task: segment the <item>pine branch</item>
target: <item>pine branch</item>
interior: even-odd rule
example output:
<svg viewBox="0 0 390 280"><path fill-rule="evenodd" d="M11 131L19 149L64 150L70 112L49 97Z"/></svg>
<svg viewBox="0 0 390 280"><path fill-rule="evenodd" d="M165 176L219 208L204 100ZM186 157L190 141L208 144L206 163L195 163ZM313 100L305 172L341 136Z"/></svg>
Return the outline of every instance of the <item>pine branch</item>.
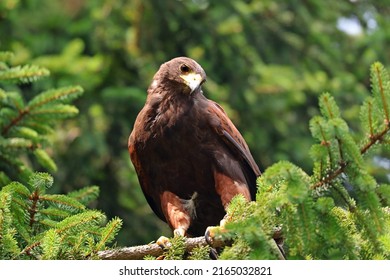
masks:
<svg viewBox="0 0 390 280"><path fill-rule="evenodd" d="M64 87L62 88L49 90L40 94L31 100L28 105L24 109L20 109L17 114L8 124L4 126L1 132L3 136L7 135L7 134L11 128L19 124L26 116L34 113L39 114L58 114L56 115L64 114L66 118L79 112L75 107L67 105L59 104L52 105L50 108L46 107L49 104L54 103L58 101L64 103L68 102L73 100L79 96L83 93L83 89L79 86L72 86L70 87Z"/></svg>
<svg viewBox="0 0 390 280"><path fill-rule="evenodd" d="M362 108L362 121L368 125L369 135L369 142L360 148L360 155L364 155L376 143L384 140L384 138L390 129L390 120L388 102L389 78L386 69L379 63L374 63L371 68L372 93L374 98L378 104L377 105L383 109L385 127L375 134L372 116L373 109L372 106L372 99L368 99ZM350 163L344 160L341 148L342 139L339 136L348 132L346 127L345 131L335 136L339 147L340 160L338 168L327 173L325 177L318 182L312 185L310 189L315 189L329 183L343 173ZM320 104L320 108L323 115L328 118L332 119L335 115L339 116L338 108L333 99L329 99L328 93L322 97ZM327 143L324 132L322 135L322 145L327 145ZM353 156L356 162L361 162L361 158ZM350 154L358 156L358 152L350 151ZM342 128L340 125L334 126ZM367 113L367 118L364 117ZM318 124L320 123L315 119ZM314 133L315 126L313 129ZM348 140L348 138L343 140Z"/></svg>
<svg viewBox="0 0 390 280"><path fill-rule="evenodd" d="M373 106L372 102L367 101L369 102L367 104L368 108L368 123L370 135L370 138L372 138L374 134L373 122L372 115L372 110L373 112L372 106Z"/></svg>
<svg viewBox="0 0 390 280"><path fill-rule="evenodd" d="M65 232L69 230L74 230L78 228L79 227L87 225L98 224L104 220L105 218L104 214L96 210L87 210L87 211L77 214L71 216L59 222L56 226L56 231L60 234Z"/></svg>
<svg viewBox="0 0 390 280"><path fill-rule="evenodd" d="M68 210L68 211L73 209L77 211L85 209L85 206L81 203L73 198L71 198L65 195L59 194L43 194L38 198L42 201L46 201L54 204L58 207L62 207Z"/></svg>
<svg viewBox="0 0 390 280"><path fill-rule="evenodd" d="M27 256L31 256L32 254L32 252L31 252L35 247L40 246L41 242L36 242L28 246L21 251L20 255L26 254Z"/></svg>
<svg viewBox="0 0 390 280"><path fill-rule="evenodd" d="M366 153L371 147L372 146L379 141L382 141L384 136L389 132L390 128L390 123L386 122L386 127L380 132L376 134L370 136L370 140L367 144L362 147L360 151L362 155Z"/></svg>
<svg viewBox="0 0 390 280"><path fill-rule="evenodd" d="M107 224L103 230L101 236L102 234L102 237L100 241L97 245L97 250L101 250L105 244L106 244L112 241L121 227L123 222L122 221L122 220L116 217Z"/></svg>
<svg viewBox="0 0 390 280"><path fill-rule="evenodd" d="M99 187L97 186L89 186L81 189L72 191L73 192L68 193L68 196L78 201L84 205L88 205L91 202L97 199L97 198L99 194Z"/></svg>
<svg viewBox="0 0 390 280"><path fill-rule="evenodd" d="M29 106L32 110L39 107L46 105L53 102L60 101L60 103L65 104L63 103L68 103L73 100L80 96L83 92L83 88L79 86L67 86L69 87L64 87L56 89L51 89L47 91L43 92L35 97L28 103L28 108Z"/></svg>
<svg viewBox="0 0 390 280"><path fill-rule="evenodd" d="M38 189L31 194L29 198L32 202L31 208L30 206L28 210L29 214L29 225L31 228L36 221L35 218L35 216L37 212L37 205L39 198L39 196Z"/></svg>
<svg viewBox="0 0 390 280"><path fill-rule="evenodd" d="M25 110L20 110L17 116L10 121L9 124L3 127L1 134L4 136L8 133L10 129L18 124L24 117L24 116L28 114L29 112L28 108L23 109Z"/></svg>
<svg viewBox="0 0 390 280"><path fill-rule="evenodd" d="M18 66L6 69L7 70L0 71L0 81L11 83L21 83L19 82L25 83L32 82L42 77L44 77L50 75L50 71L46 69L39 66L33 65L25 65L23 66ZM6 58L8 57L4 57L2 58Z"/></svg>
<svg viewBox="0 0 390 280"><path fill-rule="evenodd" d="M7 51L4 51L0 52L0 61L5 62L9 62L14 55L12 52Z"/></svg>
<svg viewBox="0 0 390 280"><path fill-rule="evenodd" d="M381 65L375 64L374 63L373 67L375 70L376 77L378 78L379 93L380 93L381 100L383 104L383 108L385 113L386 121L386 126L388 126L390 119L388 107L387 100L385 96L383 83L381 75Z"/></svg>
<svg viewBox="0 0 390 280"><path fill-rule="evenodd" d="M348 162L342 162L338 165L340 166L335 170L327 174L324 179L314 184L309 188L314 189L315 189L329 183L343 173L345 169L348 165ZM370 141L360 149L360 154L363 155L375 144L379 141L382 141L384 137L390 130L390 124L386 122L386 126L383 130L378 133L371 136L370 137Z"/></svg>
<svg viewBox="0 0 390 280"><path fill-rule="evenodd" d="M155 243L152 244L144 245L108 250L98 252L98 257L104 260L138 260L142 259L147 256L152 256L157 257L163 255L164 251L160 246ZM205 237L197 237L193 238L187 238L185 241L185 247L187 252L191 251L195 248L201 246L207 246L208 244L206 241ZM211 245L214 247L222 247L226 245L225 241L216 239ZM166 250L172 245L168 244Z"/></svg>

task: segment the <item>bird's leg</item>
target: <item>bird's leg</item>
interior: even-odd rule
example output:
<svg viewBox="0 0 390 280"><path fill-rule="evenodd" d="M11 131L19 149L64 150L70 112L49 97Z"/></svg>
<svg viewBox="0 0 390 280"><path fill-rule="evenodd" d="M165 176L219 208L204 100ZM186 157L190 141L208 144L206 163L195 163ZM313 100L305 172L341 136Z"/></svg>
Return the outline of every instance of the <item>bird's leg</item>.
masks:
<svg viewBox="0 0 390 280"><path fill-rule="evenodd" d="M186 236L186 231L188 230L190 223L190 216L188 212L183 204L183 200L176 195L169 191L165 191L161 196L161 204L164 215L168 223L173 230L174 236ZM156 242L161 247L166 247L169 241L170 240L162 235Z"/></svg>
<svg viewBox="0 0 390 280"><path fill-rule="evenodd" d="M241 194L246 200L250 201L250 194L247 185L234 180L230 177L221 172L214 170L214 178L217 192L221 199L222 204L225 210L226 210L229 203L230 203L234 196ZM229 220L229 216L226 214L220 222L219 226L211 226L207 228L205 234L206 242L212 246L213 240L218 233L222 233L226 231L225 226L226 222Z"/></svg>

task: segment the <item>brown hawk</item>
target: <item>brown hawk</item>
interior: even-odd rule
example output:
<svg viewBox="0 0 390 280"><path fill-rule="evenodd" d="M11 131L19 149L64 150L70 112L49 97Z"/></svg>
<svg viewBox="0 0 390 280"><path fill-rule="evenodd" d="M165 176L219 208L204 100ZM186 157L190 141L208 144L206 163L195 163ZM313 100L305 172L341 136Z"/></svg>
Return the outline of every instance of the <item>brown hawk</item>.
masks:
<svg viewBox="0 0 390 280"><path fill-rule="evenodd" d="M198 63L188 57L177 57L163 64L155 75L148 91L146 103L138 115L128 142L128 149L142 189L149 204L158 217L169 224L175 235L190 236L203 235L208 227L219 224L226 214L225 209L234 196L240 194L250 201L255 199L256 189L256 179L261 173L250 152L248 146L240 133L219 104L204 97L201 86L206 80L206 73Z"/></svg>

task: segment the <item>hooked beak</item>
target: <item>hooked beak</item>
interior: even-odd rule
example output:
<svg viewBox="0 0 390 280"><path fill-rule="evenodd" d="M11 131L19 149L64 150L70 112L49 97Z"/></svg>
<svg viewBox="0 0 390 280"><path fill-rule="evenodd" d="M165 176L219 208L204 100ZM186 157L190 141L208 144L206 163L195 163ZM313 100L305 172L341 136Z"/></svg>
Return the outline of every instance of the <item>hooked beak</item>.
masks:
<svg viewBox="0 0 390 280"><path fill-rule="evenodd" d="M205 80L200 74L191 72L191 73L180 75L180 77L184 80L185 84L191 89L190 95L191 94L201 86L205 81Z"/></svg>

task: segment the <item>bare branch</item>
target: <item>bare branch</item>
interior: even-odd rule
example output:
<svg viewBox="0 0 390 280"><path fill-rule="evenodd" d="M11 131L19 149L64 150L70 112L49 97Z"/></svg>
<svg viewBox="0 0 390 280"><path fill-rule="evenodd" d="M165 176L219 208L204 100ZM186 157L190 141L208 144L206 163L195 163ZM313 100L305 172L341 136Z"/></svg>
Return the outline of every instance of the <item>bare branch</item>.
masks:
<svg viewBox="0 0 390 280"><path fill-rule="evenodd" d="M116 249L103 251L99 251L98 254L99 258L106 260L133 260L142 259L146 256L150 255L156 257L160 256L165 252L160 246L155 243L151 244ZM195 247L208 245L204 237L196 237L194 238L188 238L185 240L186 250L189 251L193 250ZM216 239L211 246L216 247L221 247L225 245L225 241ZM171 247L168 243L167 248Z"/></svg>
<svg viewBox="0 0 390 280"><path fill-rule="evenodd" d="M98 252L98 258L105 260L139 260L144 259L145 256L149 256L158 257L164 254L164 250L160 246L155 243L150 244L109 250L107 250ZM226 246L231 245L231 240L214 239L212 244L208 244L204 236L200 236L202 237L188 238L185 241L186 251L188 252L192 251L195 247L201 247L209 245L214 248L220 248ZM282 237L281 228L276 228L274 234L273 239L270 240L270 244L279 260L285 260L284 250L282 248L283 244ZM167 244L166 250L171 246L171 244ZM280 239L280 244L275 240Z"/></svg>

